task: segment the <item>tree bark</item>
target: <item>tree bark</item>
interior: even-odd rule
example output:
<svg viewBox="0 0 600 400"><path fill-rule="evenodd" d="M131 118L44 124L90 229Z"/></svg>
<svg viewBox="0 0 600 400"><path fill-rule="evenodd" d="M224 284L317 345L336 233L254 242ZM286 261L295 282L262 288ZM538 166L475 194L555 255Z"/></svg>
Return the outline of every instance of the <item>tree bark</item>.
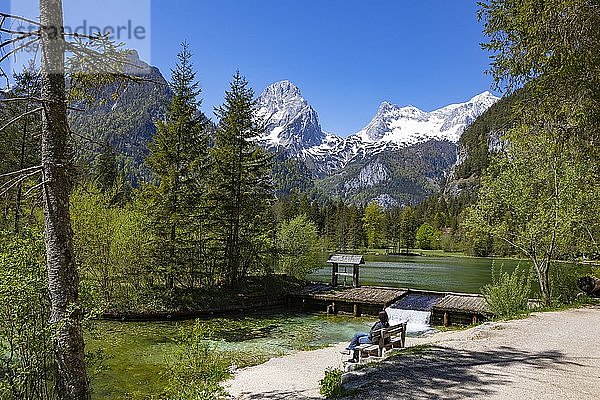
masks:
<svg viewBox="0 0 600 400"><path fill-rule="evenodd" d="M67 117L65 86L65 44L63 34L62 0L40 0L40 21L42 25L42 96L45 101L42 122L42 167L44 183L44 213L46 252L49 290L51 302L50 324L55 329L54 350L58 376L56 383L58 397L62 400L90 400L89 382L85 367L82 325L82 312L78 302L78 292L79 278L73 255L69 205L70 184L67 172L69 162L67 149L69 128Z"/></svg>
<svg viewBox="0 0 600 400"><path fill-rule="evenodd" d="M550 294L549 273L549 262L545 259L541 261L534 255L536 254L535 249L530 253L532 254L531 258L538 281L540 288L541 301L544 306L550 306L551 302Z"/></svg>
<svg viewBox="0 0 600 400"><path fill-rule="evenodd" d="M21 205L22 193L22 182L20 182L17 187L17 193L15 203L15 213L14 230L15 234L19 234L20 226ZM27 121L25 121L21 137L21 145L19 159L19 170L23 170L24 168L25 149L28 132L28 126ZM26 112L30 111L26 105Z"/></svg>

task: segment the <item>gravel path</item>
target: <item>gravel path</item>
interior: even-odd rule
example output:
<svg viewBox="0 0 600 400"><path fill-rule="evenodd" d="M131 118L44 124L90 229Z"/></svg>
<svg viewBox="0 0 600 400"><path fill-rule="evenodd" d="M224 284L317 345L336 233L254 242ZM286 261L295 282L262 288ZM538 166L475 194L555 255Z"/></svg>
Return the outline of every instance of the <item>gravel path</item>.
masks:
<svg viewBox="0 0 600 400"><path fill-rule="evenodd" d="M578 399L597 398L600 390L600 307L564 311L535 314L526 319L500 323L489 323L464 331L444 332L425 338L409 338L406 343L409 347L421 344L430 344L427 350L405 354L398 358L386 360L374 367L348 373L343 377L347 388L358 389L351 399L520 399ZM237 371L233 380L227 383L228 390L235 397L241 399L318 399L318 383L327 367L341 367L346 357L339 353L344 343L324 349L307 352L300 352L271 360L264 364Z"/></svg>

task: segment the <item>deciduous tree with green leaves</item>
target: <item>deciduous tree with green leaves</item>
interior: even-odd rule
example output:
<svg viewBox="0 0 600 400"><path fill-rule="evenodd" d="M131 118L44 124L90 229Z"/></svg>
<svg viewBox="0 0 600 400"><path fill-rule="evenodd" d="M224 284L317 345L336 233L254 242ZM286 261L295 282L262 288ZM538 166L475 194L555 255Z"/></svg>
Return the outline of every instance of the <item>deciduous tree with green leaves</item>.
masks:
<svg viewBox="0 0 600 400"><path fill-rule="evenodd" d="M43 400L55 399L57 394L52 384L56 377L52 351L53 331L47 322L50 308L42 236L29 231L22 231L20 237L4 232L0 232L0 318L1 322L0 327L0 398L4 400L38 399Z"/></svg>
<svg viewBox="0 0 600 400"><path fill-rule="evenodd" d="M283 222L280 226L277 232L277 246L279 257L279 270L298 279L304 279L306 275L316 269L321 265L320 254L320 244L318 235L316 225L312 222L304 215L300 215L289 221Z"/></svg>
<svg viewBox="0 0 600 400"><path fill-rule="evenodd" d="M100 191L90 185L75 191L71 197L72 222L74 234L74 243L75 257L87 289L88 301L87 307L95 307L102 311L118 309L131 309L135 307L135 298L145 290L148 276L148 266L151 252L152 234L146 227L145 214L130 205L123 206L112 204L114 193Z"/></svg>
<svg viewBox="0 0 600 400"><path fill-rule="evenodd" d="M426 250L433 249L437 237L435 229L430 225L425 223L420 226L416 232L416 236L415 238L417 247Z"/></svg>
<svg viewBox="0 0 600 400"><path fill-rule="evenodd" d="M406 253L409 253L410 248L414 247L416 238L417 224L415 213L413 208L407 205L400 214L400 227L399 231L400 237L400 242L405 249L406 249Z"/></svg>
<svg viewBox="0 0 600 400"><path fill-rule="evenodd" d="M366 207L363 219L364 228L367 238L367 244L369 248L377 248L383 245L385 217L383 210L376 202L371 202Z"/></svg>
<svg viewBox="0 0 600 400"><path fill-rule="evenodd" d="M469 214L466 225L472 232L479 231L505 241L533 261L540 287L543 304L549 305L551 290L548 275L551 260L556 257L597 252L600 232L599 210L600 198L600 155L597 150L600 138L597 128L600 118L600 8L595 2L587 0L555 0L533 1L490 0L480 3L480 17L485 23L484 31L490 40L482 46L494 53L491 71L498 87L510 91L523 87L523 95L513 108L516 118L514 126L504 136L504 149L494 158L483 179L478 201ZM571 245L578 242L575 252Z"/></svg>

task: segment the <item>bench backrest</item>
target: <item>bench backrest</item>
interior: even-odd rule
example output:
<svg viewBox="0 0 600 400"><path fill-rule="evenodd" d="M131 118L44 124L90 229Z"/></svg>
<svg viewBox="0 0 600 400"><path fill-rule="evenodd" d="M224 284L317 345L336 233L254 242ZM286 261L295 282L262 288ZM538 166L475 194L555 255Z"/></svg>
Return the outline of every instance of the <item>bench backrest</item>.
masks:
<svg viewBox="0 0 600 400"><path fill-rule="evenodd" d="M407 322L402 323L378 330L373 332L372 337L372 343L379 343L379 347L382 348L385 346L386 340L394 336L400 336L404 337L406 334L406 330Z"/></svg>

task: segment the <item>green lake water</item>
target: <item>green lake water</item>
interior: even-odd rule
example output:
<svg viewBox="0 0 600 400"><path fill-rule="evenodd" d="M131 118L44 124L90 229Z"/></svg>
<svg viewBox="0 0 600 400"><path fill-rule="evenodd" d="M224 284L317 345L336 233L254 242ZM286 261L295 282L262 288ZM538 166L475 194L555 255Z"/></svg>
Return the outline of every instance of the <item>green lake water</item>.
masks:
<svg viewBox="0 0 600 400"><path fill-rule="evenodd" d="M188 329L194 322L138 323L127 323L102 321L95 323L96 328L86 334L86 350L94 352L101 349L104 355L103 368L92 377L93 395L94 400L123 399L148 399L153 394L161 393L168 380L167 362L177 348L175 341L180 329ZM293 351L318 348L350 339L356 331L368 331L374 320L370 318L352 318L339 316L283 314L276 314L210 319L202 322L212 333L219 351L230 355L240 367L262 363L270 358L287 354ZM474 258L378 256L369 256L360 271L361 283L368 285L403 287L441 291L454 291L478 293L480 287L491 280L491 260ZM329 282L330 270L325 268L309 276L311 280ZM503 260L504 270L512 270L519 262L514 260Z"/></svg>
<svg viewBox="0 0 600 400"><path fill-rule="evenodd" d="M179 330L188 328L195 322L153 322L149 323L100 321L95 324L95 328L86 335L86 351L97 352L100 348L104 354L103 368L92 377L93 399L146 399L163 391L168 380L168 361L177 348L174 338L178 336ZM232 318L216 318L201 322L213 333L214 343L220 352L224 352L236 360L239 367L259 364L273 357L281 356L296 350L306 350L320 348L331 344L349 340L356 331L369 331L373 318L354 318L339 316L296 314L271 314Z"/></svg>
<svg viewBox="0 0 600 400"><path fill-rule="evenodd" d="M360 266L360 283L366 285L372 285L441 291L447 291L471 293L480 293L480 288L491 281L491 268L493 261L498 266L502 265L504 271L513 271L516 265L529 266L528 262L509 259L494 260L487 258L452 257L391 256L366 256L365 264ZM308 276L308 279L321 282L331 282L331 268L324 268ZM351 278L347 277L347 283L351 286ZM347 272L351 272L350 266ZM341 267L343 273L344 266Z"/></svg>

